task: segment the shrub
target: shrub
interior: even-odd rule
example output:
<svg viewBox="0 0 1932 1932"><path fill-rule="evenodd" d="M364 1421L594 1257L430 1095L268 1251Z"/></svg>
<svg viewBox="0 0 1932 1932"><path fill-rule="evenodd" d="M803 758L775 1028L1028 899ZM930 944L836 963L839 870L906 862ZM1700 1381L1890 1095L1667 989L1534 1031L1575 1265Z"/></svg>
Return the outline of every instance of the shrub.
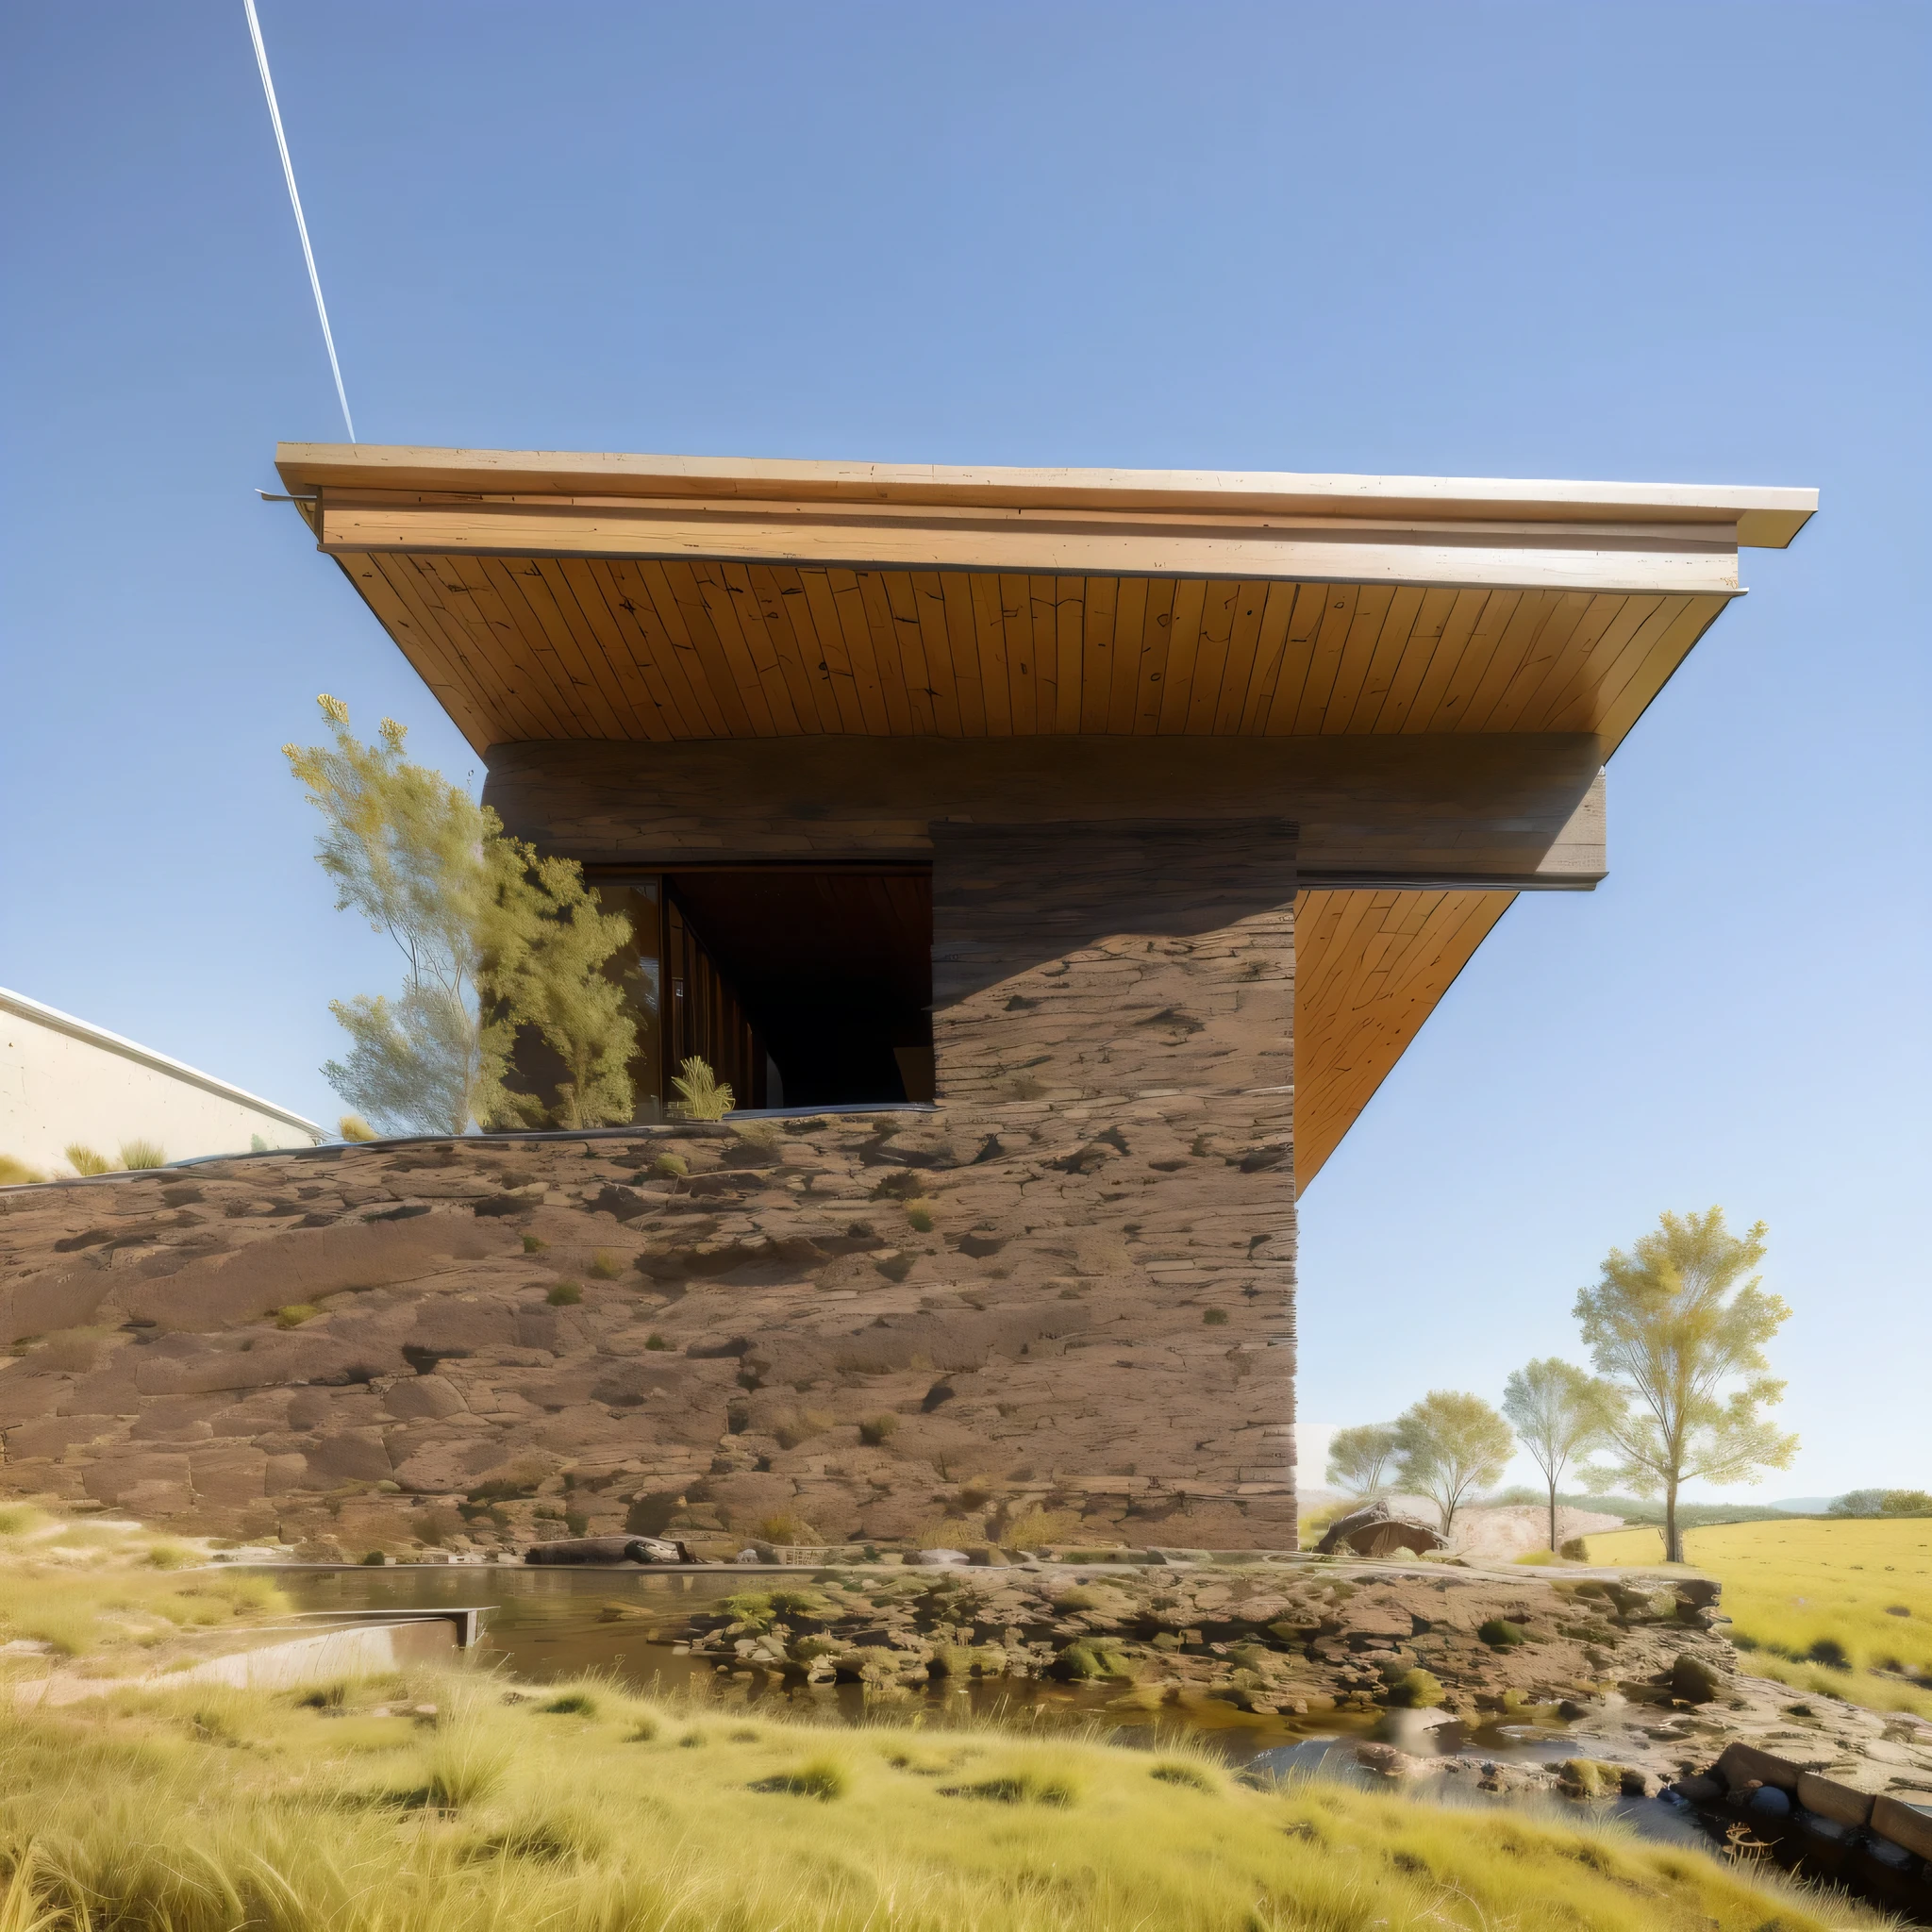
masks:
<svg viewBox="0 0 1932 1932"><path fill-rule="evenodd" d="M1477 1634L1483 1642L1496 1648L1513 1647L1527 1642L1526 1633L1517 1624L1502 1618L1493 1618L1483 1622Z"/></svg>
<svg viewBox="0 0 1932 1932"><path fill-rule="evenodd" d="M158 1143L143 1139L135 1139L121 1143L120 1151L122 1167L128 1171L158 1169L167 1165L167 1155Z"/></svg>
<svg viewBox="0 0 1932 1932"><path fill-rule="evenodd" d="M1852 1660L1844 1645L1837 1638L1822 1637L1813 1641L1806 1654L1807 1660L1835 1671L1849 1671L1852 1667Z"/></svg>
<svg viewBox="0 0 1932 1932"><path fill-rule="evenodd" d="M196 1553L179 1543L156 1543L147 1550L145 1561L153 1568L163 1571L171 1571L185 1568L196 1561Z"/></svg>
<svg viewBox="0 0 1932 1932"><path fill-rule="evenodd" d="M1066 1681L1078 1682L1101 1679L1132 1679L1133 1672L1125 1658L1108 1643L1095 1639L1082 1639L1073 1642L1060 1652L1053 1666L1054 1674Z"/></svg>
<svg viewBox="0 0 1932 1932"><path fill-rule="evenodd" d="M412 1520L411 1530L423 1542L439 1547L456 1535L460 1527L459 1520L453 1510L440 1507L426 1509Z"/></svg>
<svg viewBox="0 0 1932 1932"><path fill-rule="evenodd" d="M600 1706L594 1693L582 1688L564 1692L541 1706L545 1714L575 1715L593 1719L599 1715Z"/></svg>
<svg viewBox="0 0 1932 1932"><path fill-rule="evenodd" d="M777 1545L811 1545L822 1541L813 1525L789 1513L780 1513L765 1518L756 1525L755 1534L759 1540Z"/></svg>
<svg viewBox="0 0 1932 1932"><path fill-rule="evenodd" d="M1204 1768L1183 1760L1163 1760L1151 1767L1149 1775L1160 1782L1211 1793L1221 1790L1220 1783Z"/></svg>
<svg viewBox="0 0 1932 1932"><path fill-rule="evenodd" d="M1205 1325L1226 1325L1230 1317L1224 1308L1211 1307L1204 1310L1202 1319Z"/></svg>
<svg viewBox="0 0 1932 1932"><path fill-rule="evenodd" d="M45 1175L10 1156L0 1155L0 1186L13 1186L32 1184L44 1180Z"/></svg>
<svg viewBox="0 0 1932 1932"><path fill-rule="evenodd" d="M922 1233L931 1233L935 1224L929 1203L922 1201L914 1201L908 1204L908 1218L909 1225L916 1231Z"/></svg>
<svg viewBox="0 0 1932 1932"><path fill-rule="evenodd" d="M297 1327L317 1316L321 1311L316 1306L306 1304L286 1305L274 1312L277 1327L287 1329Z"/></svg>
<svg viewBox="0 0 1932 1932"><path fill-rule="evenodd" d="M1439 1679L1425 1669L1412 1668L1394 1676L1389 1683L1388 1700L1391 1705L1398 1707L1422 1709L1439 1707L1444 1701L1444 1690Z"/></svg>
<svg viewBox="0 0 1932 1932"><path fill-rule="evenodd" d="M618 1278L623 1267L616 1257L608 1250L599 1249L594 1254L588 1271L594 1277L607 1280Z"/></svg>
<svg viewBox="0 0 1932 1932"><path fill-rule="evenodd" d="M898 1428L898 1416L886 1412L863 1421L858 1425L860 1441L869 1446L881 1446Z"/></svg>
<svg viewBox="0 0 1932 1932"><path fill-rule="evenodd" d="M560 1280L548 1291L546 1297L548 1305L556 1307L578 1305L582 1300L582 1290L580 1284L573 1280Z"/></svg>
<svg viewBox="0 0 1932 1932"><path fill-rule="evenodd" d="M672 1345L662 1335L654 1331L648 1338L644 1345L647 1350L655 1352L670 1351Z"/></svg>
<svg viewBox="0 0 1932 1932"><path fill-rule="evenodd" d="M512 1753L499 1741L493 1740L475 1724L458 1723L441 1732L428 1756L424 1799L438 1809L458 1810L489 1798L501 1785L511 1766Z"/></svg>
<svg viewBox="0 0 1932 1932"><path fill-rule="evenodd" d="M752 1789L763 1791L806 1796L826 1802L844 1796L851 1785L850 1772L842 1762L829 1756L812 1759L793 1771L758 1781Z"/></svg>
<svg viewBox="0 0 1932 1932"><path fill-rule="evenodd" d="M1031 1803L1059 1806L1073 1805L1078 1795L1078 1785L1072 1777L1028 1770L1016 1774L996 1777L965 1787L952 1788L942 1793L1011 1804Z"/></svg>
<svg viewBox="0 0 1932 1932"><path fill-rule="evenodd" d="M1008 1549L1035 1549L1060 1544L1081 1534L1082 1524L1077 1515L1033 1507L1022 1511L1008 1522L1001 1533L1000 1541Z"/></svg>
<svg viewBox="0 0 1932 1932"><path fill-rule="evenodd" d="M469 1503L484 1505L526 1498L534 1494L542 1475L540 1471L491 1478L473 1488L466 1495Z"/></svg>
<svg viewBox="0 0 1932 1932"><path fill-rule="evenodd" d="M1622 1790L1623 1774L1620 1767L1604 1761L1587 1758L1573 1758L1563 1762L1560 1768L1561 1778L1588 1799L1617 1795Z"/></svg>
<svg viewBox="0 0 1932 1932"><path fill-rule="evenodd" d="M809 1617L819 1620L832 1615L832 1607L820 1593L808 1588L779 1586L765 1593L772 1607L779 1615Z"/></svg>
<svg viewBox="0 0 1932 1932"><path fill-rule="evenodd" d="M370 1142L377 1139L375 1132L359 1115L350 1113L341 1117L338 1124L339 1138L345 1142Z"/></svg>
<svg viewBox="0 0 1932 1932"><path fill-rule="evenodd" d="M575 1862L597 1857L608 1844L608 1836L597 1822L575 1808L563 1808L525 1817L483 1841L477 1850L485 1855L501 1855L551 1863Z"/></svg>
<svg viewBox="0 0 1932 1932"><path fill-rule="evenodd" d="M680 1097L666 1108L671 1118L709 1121L723 1120L735 1107L735 1093L729 1084L720 1082L711 1067L702 1058L693 1056L682 1060L680 1074L673 1077L672 1085Z"/></svg>
<svg viewBox="0 0 1932 1932"><path fill-rule="evenodd" d="M667 1153L659 1155L652 1164L650 1173L658 1178L675 1179L686 1177L689 1173L689 1162L681 1156Z"/></svg>
<svg viewBox="0 0 1932 1932"><path fill-rule="evenodd" d="M42 1511L31 1505L15 1503L0 1505L0 1536L14 1537L26 1534L40 1527L48 1520Z"/></svg>
<svg viewBox="0 0 1932 1932"><path fill-rule="evenodd" d="M94 1175L110 1172L112 1164L107 1158L83 1143L68 1143L63 1150L65 1158L77 1174L84 1176Z"/></svg>
<svg viewBox="0 0 1932 1932"><path fill-rule="evenodd" d="M525 1233L522 1238L523 1252L526 1255L534 1255L546 1251L549 1243L532 1233Z"/></svg>
<svg viewBox="0 0 1932 1932"><path fill-rule="evenodd" d="M384 1552L378 1549L367 1552L359 1560L361 1565L371 1567L382 1567L389 1561Z"/></svg>

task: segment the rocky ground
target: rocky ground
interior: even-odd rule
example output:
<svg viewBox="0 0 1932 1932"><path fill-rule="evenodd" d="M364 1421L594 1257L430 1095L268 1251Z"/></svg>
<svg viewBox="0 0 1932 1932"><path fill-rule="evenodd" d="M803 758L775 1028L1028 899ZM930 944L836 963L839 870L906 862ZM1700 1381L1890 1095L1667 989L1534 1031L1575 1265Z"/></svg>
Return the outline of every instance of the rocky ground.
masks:
<svg viewBox="0 0 1932 1932"><path fill-rule="evenodd" d="M857 1681L887 1698L943 1677L1029 1676L1117 1687L1116 1710L1206 1714L1211 1707L1362 1730L1362 1761L1391 1778L1445 1772L1495 1790L1564 1785L1584 1794L1651 1791L1706 1767L1734 1739L1782 1752L1858 1788L1932 1802L1932 1728L1743 1675L1702 1580L1548 1572L1524 1578L1440 1565L1352 1564L1306 1559L1291 1565L1067 1570L1032 1565L780 1581L759 1577L724 1603L682 1615L613 1604L608 1615L640 1617L734 1674L808 1682ZM1540 1761L1505 1746L1536 1738L1553 1744ZM1446 1757L1434 1732L1456 1723Z"/></svg>

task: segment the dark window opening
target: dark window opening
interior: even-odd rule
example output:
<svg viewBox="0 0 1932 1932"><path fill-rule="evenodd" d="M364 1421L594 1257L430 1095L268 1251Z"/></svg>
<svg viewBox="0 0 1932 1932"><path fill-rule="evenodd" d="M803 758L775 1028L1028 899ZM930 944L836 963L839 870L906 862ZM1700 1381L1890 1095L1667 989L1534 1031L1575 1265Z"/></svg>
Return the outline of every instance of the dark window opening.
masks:
<svg viewBox="0 0 1932 1932"><path fill-rule="evenodd" d="M666 900L697 935L762 1045L767 1063L758 1099L740 1104L793 1107L933 1099L934 1084L930 1008L932 920L930 870L788 869L682 872L666 877Z"/></svg>
<svg viewBox="0 0 1932 1932"><path fill-rule="evenodd" d="M696 1055L731 1087L740 1108L879 1104L935 1097L930 1012L932 914L929 867L877 868L741 867L642 874L609 867L585 868L607 908L630 917L634 941L607 969L625 986L638 1029L639 1050L631 1064L638 1122L661 1121L683 1059ZM526 1086L545 1086L544 1049L527 1037L518 1041L517 1061Z"/></svg>
<svg viewBox="0 0 1932 1932"><path fill-rule="evenodd" d="M675 1080L688 1058L703 1058L722 1083L730 1086L738 1108L758 1108L770 1105L767 1052L764 1041L728 977L707 944L675 888L667 880L663 899L663 972L668 984L662 1005L662 1058L666 1083ZM676 1090L668 1084L659 1091L662 1101L674 1101Z"/></svg>

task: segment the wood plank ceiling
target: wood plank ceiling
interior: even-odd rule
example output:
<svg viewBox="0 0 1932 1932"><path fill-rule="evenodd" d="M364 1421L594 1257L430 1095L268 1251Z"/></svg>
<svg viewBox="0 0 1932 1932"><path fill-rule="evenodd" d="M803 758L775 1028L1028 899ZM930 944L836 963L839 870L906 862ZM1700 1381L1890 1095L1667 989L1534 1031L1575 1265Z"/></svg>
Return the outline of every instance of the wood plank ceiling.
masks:
<svg viewBox="0 0 1932 1932"><path fill-rule="evenodd" d="M341 558L351 579L475 746L545 739L667 740L833 734L968 737L1049 734L1283 736L1444 732L1594 731L1615 743L1729 599L1721 594L1488 589L1186 578L1017 575L989 572L868 570L730 562L367 552Z"/></svg>

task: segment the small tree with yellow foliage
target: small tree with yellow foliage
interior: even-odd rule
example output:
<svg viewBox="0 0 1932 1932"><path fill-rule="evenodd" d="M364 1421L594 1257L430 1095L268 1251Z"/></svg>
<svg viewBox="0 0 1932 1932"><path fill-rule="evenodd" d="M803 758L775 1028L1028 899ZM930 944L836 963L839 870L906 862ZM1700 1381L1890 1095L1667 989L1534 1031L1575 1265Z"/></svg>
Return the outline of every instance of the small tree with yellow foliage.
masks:
<svg viewBox="0 0 1932 1932"><path fill-rule="evenodd" d="M1765 1255L1765 1224L1757 1223L1740 1237L1728 1232L1721 1207L1701 1213L1663 1214L1656 1230L1641 1238L1629 1254L1612 1249L1596 1284L1579 1291L1574 1308L1596 1366L1611 1386L1603 1412L1603 1436L1617 1464L1610 1476L1641 1495L1664 1494L1666 1562L1685 1560L1676 1507L1682 1483L1698 1478L1720 1484L1757 1481L1763 1470L1788 1468L1799 1446L1797 1436L1778 1431L1760 1412L1781 1401L1785 1383L1771 1376L1764 1348L1791 1312L1779 1297L1764 1292L1754 1270Z"/></svg>
<svg viewBox="0 0 1932 1932"><path fill-rule="evenodd" d="M325 821L317 858L337 886L339 908L357 910L395 943L405 961L404 988L398 998L358 996L330 1008L352 1040L348 1056L323 1068L343 1100L380 1129L452 1134L525 1113L534 1103L505 1086L509 1054L519 1024L532 1024L559 1050L571 1073L558 1107L572 1125L631 1116L627 1059L636 1043L619 990L603 977L602 962L629 938L628 922L597 909L574 861L546 858L506 833L496 814L438 774L405 758L406 726L385 718L373 745L353 737L346 705L325 694L318 701L333 742L283 750Z"/></svg>

